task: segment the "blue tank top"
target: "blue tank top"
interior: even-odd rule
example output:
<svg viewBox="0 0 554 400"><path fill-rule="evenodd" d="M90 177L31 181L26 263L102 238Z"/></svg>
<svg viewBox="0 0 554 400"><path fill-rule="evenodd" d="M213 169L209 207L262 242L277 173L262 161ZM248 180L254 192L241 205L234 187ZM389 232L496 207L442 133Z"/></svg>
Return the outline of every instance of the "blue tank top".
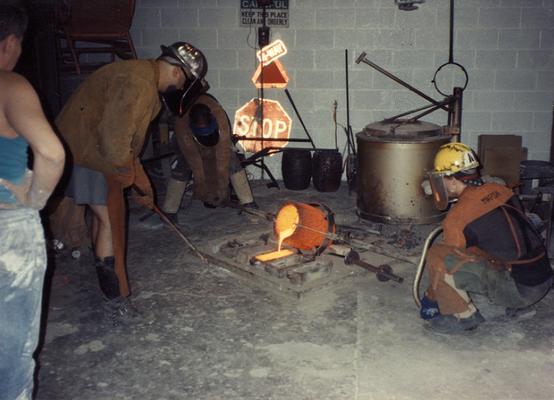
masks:
<svg viewBox="0 0 554 400"><path fill-rule="evenodd" d="M22 182L27 167L28 155L28 143L22 136L18 136L15 138L8 138L0 136L0 177L13 183L18 184ZM0 203L15 203L16 199L12 192L6 189L4 186L0 185Z"/></svg>

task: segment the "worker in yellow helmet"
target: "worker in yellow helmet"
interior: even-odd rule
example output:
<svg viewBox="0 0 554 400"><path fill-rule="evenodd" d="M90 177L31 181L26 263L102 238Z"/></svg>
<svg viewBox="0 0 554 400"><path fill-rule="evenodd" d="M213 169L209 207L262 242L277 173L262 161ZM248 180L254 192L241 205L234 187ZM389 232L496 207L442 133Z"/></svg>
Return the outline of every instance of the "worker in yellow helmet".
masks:
<svg viewBox="0 0 554 400"><path fill-rule="evenodd" d="M542 238L522 210L518 197L508 187L495 183L484 183L480 176L478 159L471 148L461 143L449 143L440 147L435 157L433 171L428 174L436 207L444 211L452 201L458 201L451 208L443 222L443 243L433 245L429 251L427 262L429 272L430 284L422 300L421 317L428 320L427 329L442 333L459 333L476 328L484 319L473 303L471 293L486 295L490 302L507 308L507 312L511 313L534 304L543 298L552 286L553 274Z"/></svg>

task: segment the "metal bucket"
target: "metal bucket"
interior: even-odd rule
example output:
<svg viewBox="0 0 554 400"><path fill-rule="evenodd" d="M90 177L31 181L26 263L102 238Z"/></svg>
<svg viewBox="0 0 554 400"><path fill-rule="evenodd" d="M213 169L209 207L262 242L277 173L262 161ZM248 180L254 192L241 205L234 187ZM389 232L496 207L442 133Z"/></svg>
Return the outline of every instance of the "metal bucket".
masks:
<svg viewBox="0 0 554 400"><path fill-rule="evenodd" d="M446 213L436 210L431 196L426 196L420 186L426 178L426 172L432 170L434 157L440 146L450 141L450 136L444 135L441 126L421 121L405 123L383 121L367 125L364 130L356 134L358 151L357 164L357 204L358 214L361 218L377 222L396 224L422 224L439 222Z"/></svg>
<svg viewBox="0 0 554 400"><path fill-rule="evenodd" d="M292 234L285 239L282 243L301 250L315 250L316 254L320 254L332 242L327 236L328 233L334 233L336 229L334 219L334 215L329 208L321 204L310 204L295 202L286 202L280 208L275 218L274 231L278 238L282 231L293 228Z"/></svg>

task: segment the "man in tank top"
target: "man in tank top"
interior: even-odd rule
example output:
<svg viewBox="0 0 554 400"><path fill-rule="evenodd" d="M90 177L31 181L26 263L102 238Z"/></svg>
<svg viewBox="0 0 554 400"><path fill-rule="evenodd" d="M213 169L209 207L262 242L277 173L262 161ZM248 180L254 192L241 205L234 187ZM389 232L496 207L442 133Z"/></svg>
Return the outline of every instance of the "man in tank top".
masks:
<svg viewBox="0 0 554 400"><path fill-rule="evenodd" d="M63 148L44 115L37 95L27 80L13 71L21 53L21 45L27 22L27 15L19 7L2 4L0 8L0 399L30 399L33 388L33 377L35 365L33 354L37 346L39 334L43 281L46 268L46 253L43 230L39 215L62 174L65 156ZM29 148L34 158L32 172L27 169Z"/></svg>

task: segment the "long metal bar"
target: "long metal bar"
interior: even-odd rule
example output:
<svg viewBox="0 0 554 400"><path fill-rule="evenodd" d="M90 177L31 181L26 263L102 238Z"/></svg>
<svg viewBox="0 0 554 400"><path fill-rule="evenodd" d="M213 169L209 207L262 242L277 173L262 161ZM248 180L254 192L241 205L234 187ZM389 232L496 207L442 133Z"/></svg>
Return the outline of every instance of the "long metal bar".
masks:
<svg viewBox="0 0 554 400"><path fill-rule="evenodd" d="M207 258L201 253L198 249L180 230L157 206L154 206L154 210L160 217L187 245L203 262L207 264L208 262Z"/></svg>
<svg viewBox="0 0 554 400"><path fill-rule="evenodd" d="M198 249L180 230L165 214L163 211L161 211L154 203L152 210L154 213L158 214L163 221L184 241L187 245L203 262L208 263L207 259ZM132 187L138 194L142 196L146 196L146 193L142 190L136 185L132 185Z"/></svg>
<svg viewBox="0 0 554 400"><path fill-rule="evenodd" d="M304 142L308 143L309 142L313 144L313 143L310 139L292 138L284 139L286 138L274 138L252 137L246 137L235 135L235 136L238 140L253 141L262 141L260 140L279 142Z"/></svg>
<svg viewBox="0 0 554 400"><path fill-rule="evenodd" d="M350 121L349 102L349 81L348 60L348 49L345 49L345 69L346 89L346 107L347 127L351 126L350 125Z"/></svg>
<svg viewBox="0 0 554 400"><path fill-rule="evenodd" d="M361 267L367 270L376 274L380 280L384 281L388 280L392 280L399 283L403 283L404 279L397 275L392 272L392 268L388 265L384 265L378 266L373 265L360 259L359 255L356 251L352 250L344 257L345 264L349 265L353 264Z"/></svg>
<svg viewBox="0 0 554 400"><path fill-rule="evenodd" d="M350 152L355 155L356 151L354 144L353 137L351 129L350 120L350 116L349 93L349 80L348 57L348 49L345 49L345 68L346 90L346 113L347 123L346 128L347 144Z"/></svg>
<svg viewBox="0 0 554 400"><path fill-rule="evenodd" d="M454 87L453 94L453 103L451 107L452 108L451 117L451 121L450 126L452 126L456 132L456 136L455 137L456 141L461 141L462 117L462 113L463 105L462 107L463 97L463 89L459 87Z"/></svg>
<svg viewBox="0 0 554 400"><path fill-rule="evenodd" d="M424 116L429 114L437 110L440 107L435 106L407 120L407 122L412 122L416 121Z"/></svg>
<svg viewBox="0 0 554 400"><path fill-rule="evenodd" d="M427 100L436 106L437 106L448 112L448 107L444 106L438 101L427 95L416 88L412 86L407 83L366 58L367 53L363 52L357 57L356 63L358 64L361 62L365 63L383 74L391 79Z"/></svg>
<svg viewBox="0 0 554 400"><path fill-rule="evenodd" d="M453 45L454 27L453 29L454 23L454 0L450 0L450 28L449 49L449 63L453 63Z"/></svg>
<svg viewBox="0 0 554 400"><path fill-rule="evenodd" d="M297 116L303 128L311 143L313 148L315 149L316 147L311 136L308 131L300 115L292 98L288 89L286 88L285 87L285 92Z"/></svg>
<svg viewBox="0 0 554 400"><path fill-rule="evenodd" d="M437 109L437 106L433 104L430 104L416 109L407 111L389 118L387 118L383 121L388 122L390 122L407 115L420 111L425 110L429 108L434 107L433 111ZM442 101L443 104L446 104L450 101L447 99Z"/></svg>
<svg viewBox="0 0 554 400"><path fill-rule="evenodd" d="M260 93L259 112L259 116L258 125L261 129L261 143L262 149L264 146L264 87L265 83L264 78L264 71L263 64L261 64L260 69L260 84L261 82L259 93ZM267 28L266 21L267 14L265 5L262 8L262 25L261 30L264 31L266 27L268 30L268 35L267 39L269 40L269 28ZM264 180L265 162L264 158L260 159L261 167L261 179ZM261 52L262 44L267 44L267 42L263 43L259 35L260 33L260 28L258 31L258 42Z"/></svg>

